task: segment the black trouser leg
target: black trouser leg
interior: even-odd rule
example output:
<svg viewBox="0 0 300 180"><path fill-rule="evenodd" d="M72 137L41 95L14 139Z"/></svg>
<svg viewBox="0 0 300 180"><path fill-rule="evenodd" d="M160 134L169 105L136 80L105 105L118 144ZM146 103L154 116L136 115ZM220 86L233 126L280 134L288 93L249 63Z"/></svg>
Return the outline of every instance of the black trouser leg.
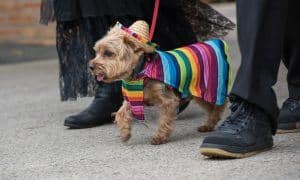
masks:
<svg viewBox="0 0 300 180"><path fill-rule="evenodd" d="M286 22L286 14L288 1L284 0L237 0L237 14L238 38L242 59L241 65L239 69L232 89L231 94L236 95L262 108L269 114L273 121L272 124L276 130L276 119L278 112L276 97L272 87L277 82L277 75L280 63L282 51L284 33Z"/></svg>
<svg viewBox="0 0 300 180"><path fill-rule="evenodd" d="M289 8L287 22L287 27L285 35L284 46L283 61L288 70L287 83L288 81L289 97L290 97L294 99L300 99L300 33L300 10L299 12L300 2L297 0L289 0Z"/></svg>
<svg viewBox="0 0 300 180"><path fill-rule="evenodd" d="M300 6L300 2L297 0L289 0L289 8L287 18L286 30L285 34L283 56L283 61L288 70L287 80L288 84L289 96L290 98L285 101L282 106L278 118L278 125L279 133L283 133L298 132L300 129L300 68L300 35L299 37L300 29L300 20L299 22L300 14L299 8Z"/></svg>

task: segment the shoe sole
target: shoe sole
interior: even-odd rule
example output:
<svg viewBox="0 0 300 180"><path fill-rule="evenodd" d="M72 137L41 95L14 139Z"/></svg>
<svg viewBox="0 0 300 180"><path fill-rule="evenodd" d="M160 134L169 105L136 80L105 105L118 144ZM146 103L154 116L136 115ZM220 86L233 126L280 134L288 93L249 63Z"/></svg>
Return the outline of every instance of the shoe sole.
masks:
<svg viewBox="0 0 300 180"><path fill-rule="evenodd" d="M277 130L277 134L282 134L291 133L295 133L300 132L300 123L296 123L295 128L296 129L279 129Z"/></svg>
<svg viewBox="0 0 300 180"><path fill-rule="evenodd" d="M106 123L101 124L97 124L85 126L79 125L74 124L64 123L64 126L69 127L71 129L82 129L91 128L103 125L104 124Z"/></svg>
<svg viewBox="0 0 300 180"><path fill-rule="evenodd" d="M258 150L244 153L238 153L230 152L220 148L212 147L200 147L200 152L201 154L210 158L215 158L230 159L234 159L245 158L271 149L273 145L273 143L269 145L264 145L266 146Z"/></svg>
<svg viewBox="0 0 300 180"><path fill-rule="evenodd" d="M72 124L64 123L64 126L69 127L71 129L79 129L88 128L90 127L85 127L79 126Z"/></svg>
<svg viewBox="0 0 300 180"><path fill-rule="evenodd" d="M201 154L210 158L217 158L232 159L236 159L243 158L247 157L252 156L261 152L265 151L265 150L249 152L250 153L234 153L226 151L221 149L211 148L201 148L200 151Z"/></svg>

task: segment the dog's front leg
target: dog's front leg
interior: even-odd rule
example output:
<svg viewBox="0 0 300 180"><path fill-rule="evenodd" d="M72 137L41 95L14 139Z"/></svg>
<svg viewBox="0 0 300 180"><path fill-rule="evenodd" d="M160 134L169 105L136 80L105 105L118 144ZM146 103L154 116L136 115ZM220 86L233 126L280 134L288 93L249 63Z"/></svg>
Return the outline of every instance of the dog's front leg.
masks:
<svg viewBox="0 0 300 180"><path fill-rule="evenodd" d="M120 130L120 137L122 142L125 142L129 140L131 136L131 122L133 118L127 101L124 101L123 104L116 114L115 121Z"/></svg>
<svg viewBox="0 0 300 180"><path fill-rule="evenodd" d="M174 93L174 92L167 89L162 85L160 89L158 84L157 88L154 88L155 90L152 89L152 98L155 99L156 103L155 104L159 106L160 113L158 123L159 123L157 132L151 142L151 144L156 145L166 143L173 130L174 122L176 118L177 114L177 108L179 104L179 99Z"/></svg>

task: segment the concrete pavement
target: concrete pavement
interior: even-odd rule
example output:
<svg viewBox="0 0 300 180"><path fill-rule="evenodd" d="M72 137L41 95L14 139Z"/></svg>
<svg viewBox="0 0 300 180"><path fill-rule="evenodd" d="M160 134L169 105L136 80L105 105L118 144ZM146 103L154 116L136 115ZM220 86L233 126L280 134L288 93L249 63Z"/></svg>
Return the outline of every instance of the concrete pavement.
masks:
<svg viewBox="0 0 300 180"><path fill-rule="evenodd" d="M79 112L89 104L91 98L80 99L76 102L60 102L58 88L58 64L57 60L39 61L19 64L0 65L0 180L13 179L123 179L141 180L146 179L271 179L300 179L300 133L280 135L275 135L275 145L273 149L255 156L243 159L233 160L209 160L199 154L199 146L206 134L197 133L196 129L207 116L193 104L176 120L176 127L169 143L158 146L153 146L149 144L156 128L155 117L155 111L148 111L147 119L149 124L149 128L134 122L132 139L126 144L121 143L118 136L118 130L114 124L110 124L95 128L79 130L70 130L62 126L64 118L68 115ZM279 106L288 95L285 82L286 72L285 68L281 66L278 84L274 87L278 94ZM227 38L232 49L232 60L235 72L240 62L234 31ZM217 6L220 11L229 16L234 17L234 5Z"/></svg>

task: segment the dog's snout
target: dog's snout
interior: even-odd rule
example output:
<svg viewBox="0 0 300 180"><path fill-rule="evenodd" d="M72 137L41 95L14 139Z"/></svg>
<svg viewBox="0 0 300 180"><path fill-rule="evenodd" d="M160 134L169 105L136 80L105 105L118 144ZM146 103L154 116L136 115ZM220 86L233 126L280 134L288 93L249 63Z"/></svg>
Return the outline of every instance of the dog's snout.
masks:
<svg viewBox="0 0 300 180"><path fill-rule="evenodd" d="M89 68L92 70L94 70L95 66L93 65L95 64L89 63Z"/></svg>

